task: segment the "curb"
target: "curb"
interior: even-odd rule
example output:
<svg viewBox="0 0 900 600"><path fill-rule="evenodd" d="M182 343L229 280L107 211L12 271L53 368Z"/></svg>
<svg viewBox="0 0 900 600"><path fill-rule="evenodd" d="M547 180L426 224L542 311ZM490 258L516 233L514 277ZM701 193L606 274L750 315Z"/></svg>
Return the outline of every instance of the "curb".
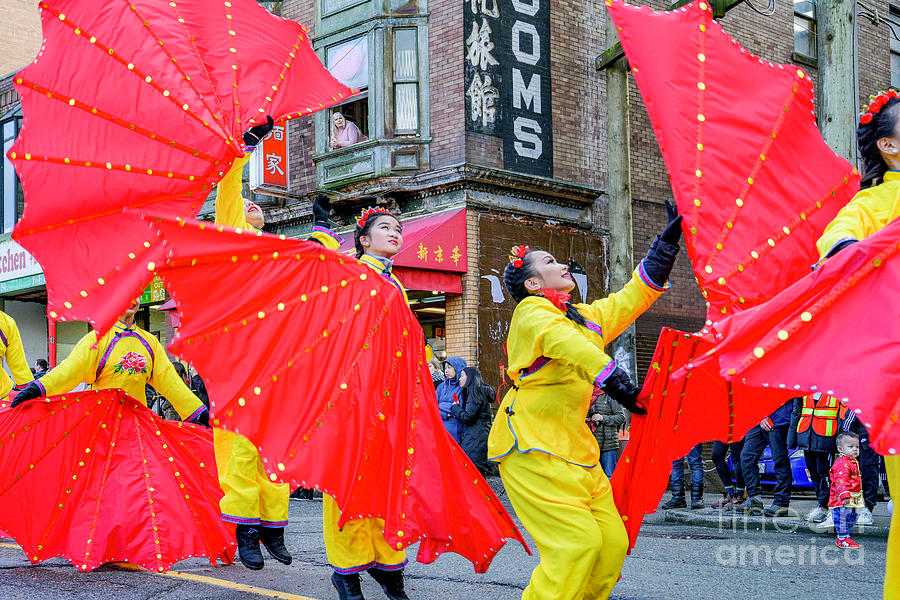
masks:
<svg viewBox="0 0 900 600"><path fill-rule="evenodd" d="M755 531L771 531L781 533L792 533L800 531L807 533L834 535L833 526L826 529L810 523L799 515L775 518L756 515L748 515L727 511L703 512L694 510L670 509L665 512L665 521L705 527L715 528L722 532ZM854 526L851 532L854 536L888 538L889 526L879 525L876 520L875 525Z"/></svg>

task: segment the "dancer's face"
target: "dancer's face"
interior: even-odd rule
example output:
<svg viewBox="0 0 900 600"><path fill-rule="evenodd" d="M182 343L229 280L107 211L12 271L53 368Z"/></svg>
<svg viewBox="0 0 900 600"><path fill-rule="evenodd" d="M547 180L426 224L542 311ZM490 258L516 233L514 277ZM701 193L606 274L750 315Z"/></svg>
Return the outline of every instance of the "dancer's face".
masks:
<svg viewBox="0 0 900 600"><path fill-rule="evenodd" d="M575 287L575 283L566 264L559 263L552 255L544 251L537 250L528 254L527 258L534 275L525 281L525 287L532 295L543 289L551 289L561 293L568 293Z"/></svg>
<svg viewBox="0 0 900 600"><path fill-rule="evenodd" d="M258 205L251 201L245 199L244 204L244 212L246 221L253 226L257 228L262 228L265 223L265 218L262 210Z"/></svg>
<svg viewBox="0 0 900 600"><path fill-rule="evenodd" d="M391 258L401 250L403 241L402 227L397 219L389 215L378 215L366 235L360 236L360 241L364 247L366 253L376 256L387 258Z"/></svg>

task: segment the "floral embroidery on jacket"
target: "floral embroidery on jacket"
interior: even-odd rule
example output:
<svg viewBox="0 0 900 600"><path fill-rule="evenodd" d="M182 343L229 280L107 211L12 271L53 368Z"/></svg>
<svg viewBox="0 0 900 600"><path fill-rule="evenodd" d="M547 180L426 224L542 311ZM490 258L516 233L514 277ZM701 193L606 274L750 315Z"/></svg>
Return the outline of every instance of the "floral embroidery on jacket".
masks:
<svg viewBox="0 0 900 600"><path fill-rule="evenodd" d="M147 358L142 354L134 352L130 352L125 354L122 358L114 367L114 373L141 374L147 374Z"/></svg>

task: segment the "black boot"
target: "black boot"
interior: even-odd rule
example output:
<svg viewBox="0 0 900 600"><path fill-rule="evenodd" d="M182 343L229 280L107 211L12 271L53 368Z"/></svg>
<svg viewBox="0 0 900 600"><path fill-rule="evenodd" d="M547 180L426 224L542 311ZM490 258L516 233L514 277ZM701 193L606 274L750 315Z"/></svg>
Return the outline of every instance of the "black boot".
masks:
<svg viewBox="0 0 900 600"><path fill-rule="evenodd" d="M702 509L705 507L703 499L704 486L703 482L691 484L691 509Z"/></svg>
<svg viewBox="0 0 900 600"><path fill-rule="evenodd" d="M360 577L358 573L345 575L334 572L331 577L331 581L338 593L339 600L365 600L360 585Z"/></svg>
<svg viewBox="0 0 900 600"><path fill-rule="evenodd" d="M679 485L670 482L670 484L672 495L669 501L661 506L662 509L667 510L677 508L686 508L687 506L685 499L685 494L683 482Z"/></svg>
<svg viewBox="0 0 900 600"><path fill-rule="evenodd" d="M253 570L261 570L264 566L264 560L260 548L259 525L236 525L236 537L238 548L238 556L242 564L246 567Z"/></svg>
<svg viewBox="0 0 900 600"><path fill-rule="evenodd" d="M272 527L262 527L260 533L260 540L272 556L278 561L289 566L292 561L292 557L286 547L284 541L284 528L280 527L276 528Z"/></svg>
<svg viewBox="0 0 900 600"><path fill-rule="evenodd" d="M371 576L379 583L387 596L391 600L410 600L405 592L404 587L403 569L399 569L390 571L372 567L368 571Z"/></svg>

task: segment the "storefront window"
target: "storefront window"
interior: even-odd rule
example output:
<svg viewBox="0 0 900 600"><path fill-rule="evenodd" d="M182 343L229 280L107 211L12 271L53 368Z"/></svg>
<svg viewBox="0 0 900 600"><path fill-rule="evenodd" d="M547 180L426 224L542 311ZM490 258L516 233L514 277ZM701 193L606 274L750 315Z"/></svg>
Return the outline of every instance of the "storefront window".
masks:
<svg viewBox="0 0 900 600"><path fill-rule="evenodd" d="M408 291L410 307L417 318L437 357L446 358L446 296L439 292L429 291Z"/></svg>

